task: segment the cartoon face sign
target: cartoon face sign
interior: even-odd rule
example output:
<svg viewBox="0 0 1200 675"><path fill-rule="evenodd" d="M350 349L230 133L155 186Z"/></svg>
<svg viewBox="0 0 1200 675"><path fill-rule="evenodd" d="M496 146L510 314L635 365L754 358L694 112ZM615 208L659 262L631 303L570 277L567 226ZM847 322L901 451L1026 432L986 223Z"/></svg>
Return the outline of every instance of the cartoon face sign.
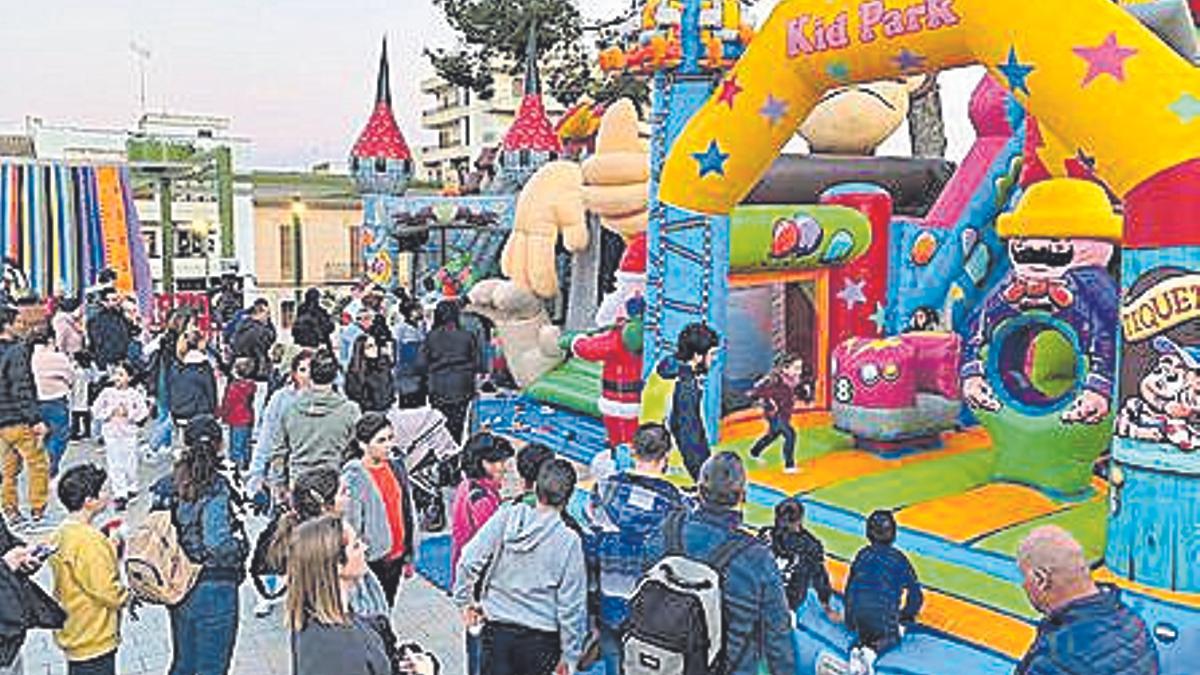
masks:
<svg viewBox="0 0 1200 675"><path fill-rule="evenodd" d="M1166 354L1159 359L1155 367L1142 381L1139 388L1143 400L1153 408L1175 417L1187 417L1200 408L1200 372L1189 369L1181 357L1173 354Z"/></svg>
<svg viewBox="0 0 1200 675"><path fill-rule="evenodd" d="M1117 435L1130 439L1154 442L1169 442L1185 452L1200 448L1200 360L1197 360L1197 348L1185 348L1168 338L1159 336L1152 343L1158 357L1152 369L1143 377L1138 386L1138 395L1127 400L1121 411L1117 424Z"/></svg>
<svg viewBox="0 0 1200 675"><path fill-rule="evenodd" d="M1059 279L1070 269L1079 267L1096 266L1103 267L1107 265L1115 249L1111 243L1097 240L1023 237L1014 237L1008 241L1009 255L1013 265L1015 277L1026 279Z"/></svg>

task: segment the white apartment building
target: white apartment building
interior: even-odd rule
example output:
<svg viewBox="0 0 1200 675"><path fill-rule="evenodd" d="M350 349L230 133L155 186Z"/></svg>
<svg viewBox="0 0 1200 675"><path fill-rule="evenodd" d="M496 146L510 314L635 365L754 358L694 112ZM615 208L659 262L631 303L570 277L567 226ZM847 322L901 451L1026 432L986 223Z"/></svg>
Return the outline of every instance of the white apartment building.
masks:
<svg viewBox="0 0 1200 675"><path fill-rule="evenodd" d="M440 183L455 182L472 169L472 164L484 150L498 145L511 125L523 98L524 73L510 74L503 68L497 68L494 73L494 98L485 101L467 89L453 86L438 76L427 78L421 82L421 92L434 98L433 105L422 112L422 127L436 135L436 143L418 148L417 180ZM544 99L549 117L555 121L566 109L547 95Z"/></svg>

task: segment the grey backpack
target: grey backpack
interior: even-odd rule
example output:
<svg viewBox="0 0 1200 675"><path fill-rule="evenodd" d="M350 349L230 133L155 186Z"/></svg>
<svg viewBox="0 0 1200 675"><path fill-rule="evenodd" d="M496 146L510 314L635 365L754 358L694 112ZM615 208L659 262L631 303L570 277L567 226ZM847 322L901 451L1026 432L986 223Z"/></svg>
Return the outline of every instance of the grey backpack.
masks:
<svg viewBox="0 0 1200 675"><path fill-rule="evenodd" d="M625 675L709 675L723 672L724 621L722 605L722 584L729 565L741 552L753 544L753 538L736 534L713 553L709 562L687 557L682 544L682 533L686 511L677 511L669 515L663 526L666 543L665 557L643 575L630 602L630 612L623 648L623 667Z"/></svg>

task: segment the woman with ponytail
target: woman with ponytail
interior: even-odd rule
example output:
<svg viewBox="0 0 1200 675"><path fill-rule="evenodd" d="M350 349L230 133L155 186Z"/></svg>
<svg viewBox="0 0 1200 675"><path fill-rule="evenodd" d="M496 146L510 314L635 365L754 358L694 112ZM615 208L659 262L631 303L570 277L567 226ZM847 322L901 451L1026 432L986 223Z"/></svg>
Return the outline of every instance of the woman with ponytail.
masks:
<svg viewBox="0 0 1200 675"><path fill-rule="evenodd" d="M244 499L223 453L222 428L212 415L200 415L189 421L184 436L184 449L171 475L156 486L157 506L171 510L181 546L189 559L202 567L195 585L182 602L169 609L173 650L170 675L221 675L229 671L238 629L238 589L245 576L248 542L244 528Z"/></svg>
<svg viewBox="0 0 1200 675"><path fill-rule="evenodd" d="M288 508L268 525L268 530L261 535L251 563L251 572L258 586L260 576L276 575L282 578L277 591L267 591L271 596L281 598L286 591L286 574L289 545L296 529L302 523L327 515L341 516L346 510L348 496L337 471L329 468L318 468L302 474L297 480L290 497ZM389 608L383 588L373 573L369 572L350 595L350 607L356 615L369 619L379 618L384 622L388 622Z"/></svg>
<svg viewBox="0 0 1200 675"><path fill-rule="evenodd" d="M383 586L390 606L394 604L402 577L411 577L413 573L415 522L411 486L403 459L395 457L396 436L388 418L381 413L369 412L358 421L355 430L354 450L341 472L349 494L345 519L368 544L367 561Z"/></svg>

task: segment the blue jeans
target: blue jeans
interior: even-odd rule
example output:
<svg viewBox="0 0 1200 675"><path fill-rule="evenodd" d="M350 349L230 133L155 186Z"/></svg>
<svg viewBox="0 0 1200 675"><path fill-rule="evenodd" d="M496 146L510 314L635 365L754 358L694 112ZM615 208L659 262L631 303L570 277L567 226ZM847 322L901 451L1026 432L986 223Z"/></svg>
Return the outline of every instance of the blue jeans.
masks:
<svg viewBox="0 0 1200 675"><path fill-rule="evenodd" d="M481 675L482 669L482 649L483 651L482 637L473 635L468 632L466 636L467 668L468 675Z"/></svg>
<svg viewBox="0 0 1200 675"><path fill-rule="evenodd" d="M115 650L104 655L84 661L68 661L68 675L116 675L116 659L117 651Z"/></svg>
<svg viewBox="0 0 1200 675"><path fill-rule="evenodd" d="M604 666L604 674L609 675L622 675L623 645L619 631L606 625L599 621L599 638L601 661Z"/></svg>
<svg viewBox="0 0 1200 675"><path fill-rule="evenodd" d="M48 433L44 440L44 444L50 459L50 477L56 476L70 438L70 408L66 398L47 401L39 401L39 407L40 417L48 428Z"/></svg>
<svg viewBox="0 0 1200 675"><path fill-rule="evenodd" d="M229 429L229 456L235 463L243 473L248 469L251 458L250 442L252 437L253 427L247 426L231 426Z"/></svg>
<svg viewBox="0 0 1200 675"><path fill-rule="evenodd" d="M772 417L768 418L769 425L768 432L754 444L750 452L753 457L758 457L781 435L784 440L783 454L786 467L795 467L795 452L796 434L787 417Z"/></svg>
<svg viewBox="0 0 1200 675"><path fill-rule="evenodd" d="M168 402L161 394L156 402L156 416L149 441L150 448L155 451L172 448L172 437L173 425Z"/></svg>
<svg viewBox="0 0 1200 675"><path fill-rule="evenodd" d="M225 675L229 670L238 631L238 584L231 581L202 580L192 590L181 604L169 609L174 654L169 675Z"/></svg>

